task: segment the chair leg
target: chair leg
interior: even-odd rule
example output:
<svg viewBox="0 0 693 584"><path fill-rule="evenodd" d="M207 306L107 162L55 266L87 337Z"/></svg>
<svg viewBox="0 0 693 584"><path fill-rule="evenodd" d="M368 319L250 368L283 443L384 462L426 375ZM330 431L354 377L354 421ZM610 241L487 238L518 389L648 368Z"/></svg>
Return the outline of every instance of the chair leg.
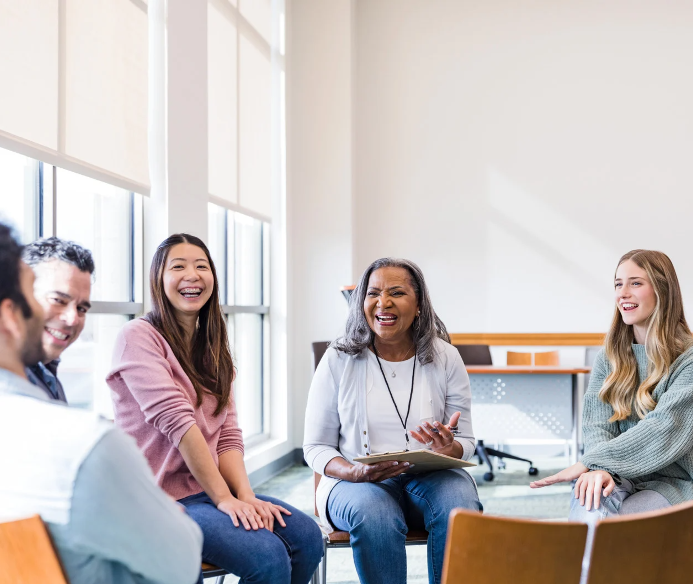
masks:
<svg viewBox="0 0 693 584"><path fill-rule="evenodd" d="M531 460L514 455L501 451L493 449L488 448L484 448L486 452L487 456L494 456L500 458L507 458L520 461L526 462L533 466L533 464Z"/></svg>
<svg viewBox="0 0 693 584"><path fill-rule="evenodd" d="M326 535L323 539L323 556L320 568L321 568L321 573L320 584L327 584L327 560L328 540Z"/></svg>
<svg viewBox="0 0 693 584"><path fill-rule="evenodd" d="M493 476L493 466L491 462L488 454L488 450L485 446L482 440L478 440L475 453L479 458L482 464L486 464L489 468L489 473Z"/></svg>

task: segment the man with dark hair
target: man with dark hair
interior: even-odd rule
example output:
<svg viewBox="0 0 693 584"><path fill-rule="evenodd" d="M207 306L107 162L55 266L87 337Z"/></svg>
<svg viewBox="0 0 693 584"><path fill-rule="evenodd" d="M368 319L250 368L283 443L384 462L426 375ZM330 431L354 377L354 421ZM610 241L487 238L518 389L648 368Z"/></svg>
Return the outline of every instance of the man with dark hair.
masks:
<svg viewBox="0 0 693 584"><path fill-rule="evenodd" d="M62 352L77 340L84 327L87 313L90 308L91 281L94 270L94 262L90 251L75 243L54 237L36 240L24 248L23 259L33 269L36 276L34 291L36 297L43 307L46 317L42 338L46 358L32 367L27 368L27 375L30 381L42 389L53 399L66 402L65 392L57 376L57 370Z"/></svg>
<svg viewBox="0 0 693 584"><path fill-rule="evenodd" d="M0 390L0 523L39 514L47 525L68 578L72 584L107 582L112 584L193 584L200 576L202 535L197 525L157 485L147 463L133 439L93 413L65 407L50 399L43 390L28 382L24 369L44 359L42 339L44 313L33 293L34 273L21 259L22 249L7 226L0 224Z"/></svg>

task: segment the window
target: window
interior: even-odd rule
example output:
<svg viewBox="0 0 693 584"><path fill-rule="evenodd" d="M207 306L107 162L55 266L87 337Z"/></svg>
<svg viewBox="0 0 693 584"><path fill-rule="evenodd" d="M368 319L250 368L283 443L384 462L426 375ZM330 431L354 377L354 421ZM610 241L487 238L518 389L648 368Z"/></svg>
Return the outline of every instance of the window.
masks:
<svg viewBox="0 0 693 584"><path fill-rule="evenodd" d="M257 439L267 434L266 422L268 414L269 380L269 312L270 308L269 289L269 224L243 214L209 203L209 246L220 283L220 297L223 311L227 317L229 339L237 373L234 389L234 395L239 417L239 423L246 439Z"/></svg>
<svg viewBox="0 0 693 584"><path fill-rule="evenodd" d="M113 413L109 390L104 380L110 368L113 345L118 332L127 321L142 312L142 197L134 193L0 148L0 218L14 225L25 244L39 237L55 235L61 238L74 241L92 251L96 267L91 292L92 307L83 331L78 340L63 353L59 372L70 405L93 410L112 418Z"/></svg>
<svg viewBox="0 0 693 584"><path fill-rule="evenodd" d="M208 243L219 274L223 308L228 320L229 335L237 376L234 386L235 399L244 436L251 443L269 435L270 355L270 234L274 233L275 244L282 241L281 217L275 217L277 202L284 200L285 167L284 50L284 0L208 0L208 180L209 204Z"/></svg>

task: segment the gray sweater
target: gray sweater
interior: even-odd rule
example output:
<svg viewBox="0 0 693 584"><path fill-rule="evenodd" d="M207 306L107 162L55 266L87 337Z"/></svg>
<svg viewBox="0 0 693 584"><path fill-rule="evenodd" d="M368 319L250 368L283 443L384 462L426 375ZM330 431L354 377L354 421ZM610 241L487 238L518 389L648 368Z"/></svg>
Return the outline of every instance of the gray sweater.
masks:
<svg viewBox="0 0 693 584"><path fill-rule="evenodd" d="M613 415L613 408L599 399L599 392L611 369L603 350L596 357L589 386L585 396L583 415L583 427L585 451L582 461L591 470L601 469L634 482L638 490L654 490L662 494L672 505L693 500L693 347L680 356L671 366L668 374L657 385L652 395L657 405L642 420L634 412L627 420L611 423L607 420ZM632 346L638 365L639 380L643 380L647 375L648 360L644 345L634 345Z"/></svg>

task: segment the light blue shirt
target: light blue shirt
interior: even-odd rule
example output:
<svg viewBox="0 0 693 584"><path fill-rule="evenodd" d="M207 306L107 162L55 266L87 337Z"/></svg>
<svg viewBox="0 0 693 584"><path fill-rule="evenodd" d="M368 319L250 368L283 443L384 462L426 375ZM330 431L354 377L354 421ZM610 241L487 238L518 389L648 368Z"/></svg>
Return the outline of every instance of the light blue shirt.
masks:
<svg viewBox="0 0 693 584"><path fill-rule="evenodd" d="M46 522L71 584L194 584L199 577L201 562L202 534L195 522L186 515L180 507L157 486L148 464L132 439L114 427L109 427L85 457L76 475L70 508L69 521L65 524ZM68 413L72 421L75 415L94 416L86 412L76 412L57 403L45 404L46 394L20 377L0 368L0 397L9 394L28 400L41 400L44 407L56 408L51 421L52 428L34 428L36 421L29 418L21 422L28 432L60 432L62 413ZM41 513L41 503L50 493L36 493L36 513ZM37 469L44 466L38 456L33 457ZM34 472L26 467L32 461L25 461L23 472ZM9 447L0 444L0 461L4 460L1 449ZM2 486L0 482L0 506L3 498ZM12 472L12 468L3 467L3 473Z"/></svg>

